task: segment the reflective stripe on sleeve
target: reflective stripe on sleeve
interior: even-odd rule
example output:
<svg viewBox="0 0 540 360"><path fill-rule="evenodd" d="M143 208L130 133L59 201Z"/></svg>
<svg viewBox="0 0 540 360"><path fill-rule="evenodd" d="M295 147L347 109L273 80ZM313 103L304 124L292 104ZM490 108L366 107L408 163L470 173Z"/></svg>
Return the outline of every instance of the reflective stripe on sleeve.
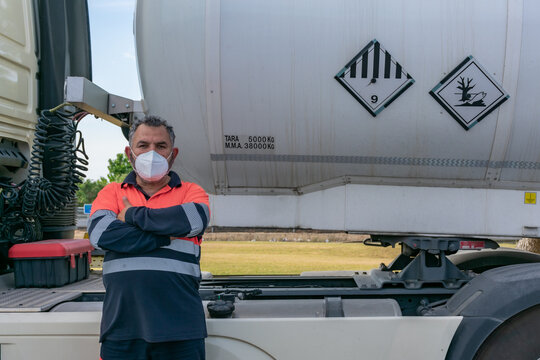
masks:
<svg viewBox="0 0 540 360"><path fill-rule="evenodd" d="M90 217L91 225L88 227L93 229L92 230L89 235L91 244L96 248L99 249L98 243L103 233L112 222L116 220L116 213L110 210L98 210ZM94 226L93 221L98 221Z"/></svg>
<svg viewBox="0 0 540 360"><path fill-rule="evenodd" d="M179 239L172 239L171 244L167 246L163 246L162 248L168 249L193 255L197 257L199 257L200 250L200 246L190 241Z"/></svg>
<svg viewBox="0 0 540 360"><path fill-rule="evenodd" d="M147 270L171 272L175 273L188 275L196 277L200 277L201 274L199 265L176 260L153 257L128 257L130 258L125 258L106 261L103 264L103 275L120 272L128 271Z"/></svg>
<svg viewBox="0 0 540 360"><path fill-rule="evenodd" d="M207 223L209 223L210 219L209 209L207 205L202 203L199 203L199 204L203 209L205 213L206 217Z"/></svg>
<svg viewBox="0 0 540 360"><path fill-rule="evenodd" d="M204 230L204 226L203 221L194 203L188 203L181 205L191 226L191 232L185 236L188 237L192 237L197 235Z"/></svg>

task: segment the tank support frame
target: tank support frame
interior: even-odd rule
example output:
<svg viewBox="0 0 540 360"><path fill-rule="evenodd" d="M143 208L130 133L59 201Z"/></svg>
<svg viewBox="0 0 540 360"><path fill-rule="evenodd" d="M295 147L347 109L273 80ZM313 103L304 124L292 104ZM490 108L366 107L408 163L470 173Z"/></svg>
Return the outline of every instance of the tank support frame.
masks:
<svg viewBox="0 0 540 360"><path fill-rule="evenodd" d="M394 247L401 243L401 254L387 266L383 264L377 269L371 271L371 276L381 287L385 284L401 284L405 287L413 289L422 287L426 283L439 283L446 288L453 289L459 288L469 281L475 276L473 272L461 270L446 257L471 244L481 244L485 248L498 248L498 244L490 239L478 239L454 237L393 236L379 235L372 235L370 239L365 239L364 244L370 246Z"/></svg>

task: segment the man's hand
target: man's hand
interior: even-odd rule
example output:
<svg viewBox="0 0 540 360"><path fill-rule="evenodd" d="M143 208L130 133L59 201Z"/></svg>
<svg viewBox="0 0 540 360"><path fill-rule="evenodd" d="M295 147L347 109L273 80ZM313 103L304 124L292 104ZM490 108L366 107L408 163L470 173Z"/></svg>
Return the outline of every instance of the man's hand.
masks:
<svg viewBox="0 0 540 360"><path fill-rule="evenodd" d="M125 222L125 214L128 208L132 207L132 206L128 199L124 195L123 199L122 199L125 206L117 216L117 219L123 222Z"/></svg>

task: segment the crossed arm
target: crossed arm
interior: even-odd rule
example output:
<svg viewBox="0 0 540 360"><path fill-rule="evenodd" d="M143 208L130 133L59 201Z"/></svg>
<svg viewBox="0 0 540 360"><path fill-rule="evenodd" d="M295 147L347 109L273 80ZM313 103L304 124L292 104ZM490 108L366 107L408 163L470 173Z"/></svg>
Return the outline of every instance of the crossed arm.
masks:
<svg viewBox="0 0 540 360"><path fill-rule="evenodd" d="M203 203L191 202L159 209L152 209L142 206L133 208L125 199L126 207L118 213L111 210L97 210L91 216L88 230L91 242L94 247L124 253L136 254L148 252L160 247L170 245L170 237L193 237L202 235L209 221L209 213L208 206Z"/></svg>

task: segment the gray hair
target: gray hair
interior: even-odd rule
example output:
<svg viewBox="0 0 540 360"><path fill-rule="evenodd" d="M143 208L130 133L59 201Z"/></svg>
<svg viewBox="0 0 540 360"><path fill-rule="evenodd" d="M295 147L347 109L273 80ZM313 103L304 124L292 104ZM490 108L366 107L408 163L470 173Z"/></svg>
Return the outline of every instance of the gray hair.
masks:
<svg viewBox="0 0 540 360"><path fill-rule="evenodd" d="M157 116L149 115L141 119L135 120L131 126L129 133L129 146L132 147L132 140L135 132L138 127L143 124L147 126L155 127L164 126L169 134L172 146L174 146L175 136L173 128L164 120Z"/></svg>

